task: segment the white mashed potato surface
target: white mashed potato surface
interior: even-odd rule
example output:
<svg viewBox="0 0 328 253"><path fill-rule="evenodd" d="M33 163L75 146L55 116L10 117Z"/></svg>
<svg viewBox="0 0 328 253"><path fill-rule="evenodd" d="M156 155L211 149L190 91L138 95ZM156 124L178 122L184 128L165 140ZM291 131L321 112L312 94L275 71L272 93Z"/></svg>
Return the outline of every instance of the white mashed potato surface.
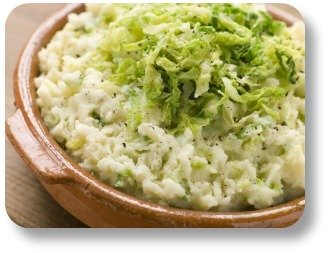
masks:
<svg viewBox="0 0 328 253"><path fill-rule="evenodd" d="M46 125L57 142L85 169L107 183L137 197L163 205L198 210L221 211L237 211L270 207L304 194L305 181L304 42L304 23L297 23L289 28L280 22L274 21L261 6L252 5L206 4L104 4L87 5L86 13L68 15L68 22L39 53L40 74L35 80L37 91L37 102Z"/></svg>

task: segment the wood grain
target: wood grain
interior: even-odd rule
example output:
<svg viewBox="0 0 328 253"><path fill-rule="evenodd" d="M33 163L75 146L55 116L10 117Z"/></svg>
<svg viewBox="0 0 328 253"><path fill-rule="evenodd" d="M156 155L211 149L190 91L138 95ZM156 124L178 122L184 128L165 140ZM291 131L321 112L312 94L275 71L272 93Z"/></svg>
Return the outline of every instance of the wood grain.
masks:
<svg viewBox="0 0 328 253"><path fill-rule="evenodd" d="M17 224L24 227L85 227L85 225L76 219L55 202L42 186L15 151L7 138L6 139L5 169L6 205L7 213L12 220ZM52 14L64 6L64 4L25 4L14 9L7 19L6 26L6 75L5 79L6 85L5 91L6 95L5 109L6 113L6 119L15 113L12 85L12 78L14 69L20 53L32 32L46 19Z"/></svg>

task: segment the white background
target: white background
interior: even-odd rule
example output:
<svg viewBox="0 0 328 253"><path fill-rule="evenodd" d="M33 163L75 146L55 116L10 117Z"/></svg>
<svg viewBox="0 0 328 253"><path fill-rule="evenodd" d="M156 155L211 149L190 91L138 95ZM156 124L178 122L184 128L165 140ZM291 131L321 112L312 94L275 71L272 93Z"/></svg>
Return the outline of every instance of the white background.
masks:
<svg viewBox="0 0 328 253"><path fill-rule="evenodd" d="M327 245L328 206L327 186L328 176L328 168L326 164L328 153L326 148L328 128L327 122L328 108L328 84L327 80L328 70L328 56L327 52L328 44L328 5L326 1L313 1L283 1L295 7L302 13L306 26L306 48L307 52L306 73L306 83L307 89L306 100L307 104L306 143L306 206L305 213L300 221L294 226L284 229L168 229L164 230L156 229L44 229L28 229L19 227L8 218L5 209L4 159L2 160L1 192L0 197L0 219L1 251L48 252L65 252L69 250L76 252L90 252L102 250L102 252L119 252L128 250L132 252L162 251L166 252L170 249L181 253L197 251L254 252L258 251L265 252L323 252ZM5 37L5 21L11 10L25 2L16 0L9 2L0 1L1 39ZM0 70L2 74L1 95L4 104L4 85L10 85L5 83L5 51L4 38L1 42L1 65ZM2 125L1 148L4 157L5 146L4 123L5 107L1 106Z"/></svg>

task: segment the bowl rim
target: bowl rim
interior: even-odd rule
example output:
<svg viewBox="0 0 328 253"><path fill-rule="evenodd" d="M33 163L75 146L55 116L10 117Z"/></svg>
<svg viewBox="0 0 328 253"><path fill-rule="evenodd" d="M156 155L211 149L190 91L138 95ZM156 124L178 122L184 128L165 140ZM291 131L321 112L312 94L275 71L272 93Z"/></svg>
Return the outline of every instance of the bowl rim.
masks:
<svg viewBox="0 0 328 253"><path fill-rule="evenodd" d="M40 49L48 43L56 31L60 30L67 21L67 15L74 12L78 13L82 12L85 8L84 4L69 4L56 13L38 27L28 41L22 53L14 74L14 88L15 104L28 128L32 135L40 145L45 153L56 163L58 168L62 174L50 173L43 174L38 172L38 168L34 168L34 172L41 181L51 184L68 184L73 185L81 189L85 194L120 210L142 216L146 219L151 215L158 221L164 220L173 224L187 224L189 219L193 218L196 223L202 225L210 223L215 224L246 224L252 222L256 219L261 220L278 219L291 213L302 212L305 206L305 196L303 196L283 204L263 209L249 211L227 212L219 212L199 211L163 206L140 199L120 191L102 181L88 172L76 163L57 143L50 134L43 121L40 113L35 101L35 90L34 79L37 75L38 63L37 55ZM283 20L289 25L293 22L289 20ZM273 16L280 16L277 13L273 12Z"/></svg>

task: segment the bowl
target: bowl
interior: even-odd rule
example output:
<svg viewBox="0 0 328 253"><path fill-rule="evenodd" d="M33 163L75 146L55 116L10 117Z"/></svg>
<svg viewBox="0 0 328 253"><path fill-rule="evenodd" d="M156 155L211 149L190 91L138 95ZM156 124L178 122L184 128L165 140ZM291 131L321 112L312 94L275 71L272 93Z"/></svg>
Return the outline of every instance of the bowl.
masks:
<svg viewBox="0 0 328 253"><path fill-rule="evenodd" d="M302 215L305 205L305 200L304 196L278 206L260 210L237 212L203 212L160 206L128 195L106 184L87 172L69 157L51 136L44 124L35 101L36 96L34 82L34 78L39 74L37 54L41 48L47 44L58 30L62 29L66 22L68 13L79 13L85 10L85 6L81 4L69 4L42 24L31 37L22 53L16 68L14 78L14 89L16 112L6 123L6 134L16 150L25 162L31 169L44 187L56 201L78 219L91 227L286 227L296 222ZM274 17L283 21L289 25L295 22L296 18L276 7L271 7L267 9Z"/></svg>

